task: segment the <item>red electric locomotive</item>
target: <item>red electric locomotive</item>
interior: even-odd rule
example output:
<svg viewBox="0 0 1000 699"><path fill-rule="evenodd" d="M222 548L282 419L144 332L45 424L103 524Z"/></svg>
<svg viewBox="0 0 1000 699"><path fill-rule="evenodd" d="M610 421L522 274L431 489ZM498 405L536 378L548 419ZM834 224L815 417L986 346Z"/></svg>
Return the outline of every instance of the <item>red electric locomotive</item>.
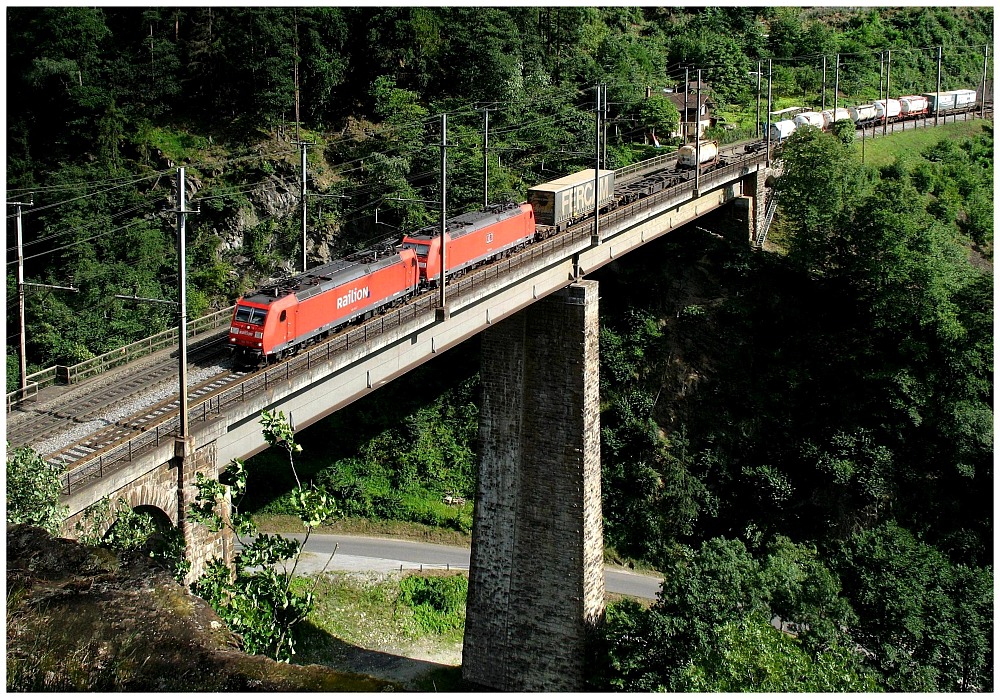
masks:
<svg viewBox="0 0 1000 699"><path fill-rule="evenodd" d="M234 359L238 364L256 366L263 359L278 358L348 322L364 317L383 307L404 299L416 291L421 280L415 251L403 248L374 261L371 252L360 258L334 261L246 295L239 300L234 310L228 342L235 351Z"/></svg>
<svg viewBox="0 0 1000 699"><path fill-rule="evenodd" d="M449 275L456 273L497 257L504 253L532 242L535 235L535 218L531 204L512 205L505 207L492 205L491 210L468 213L446 222L446 262ZM440 278L440 227L428 226L422 230L403 237L402 248L415 250L423 282L437 282Z"/></svg>
<svg viewBox="0 0 1000 699"><path fill-rule="evenodd" d="M238 365L257 366L262 360L277 359L353 320L367 317L382 308L408 297L429 284L440 280L440 232L431 226L403 238L402 244L383 258L372 260L371 255L335 261L245 295L235 307L228 340L234 351L234 360ZM460 272L533 242L536 233L533 209L529 204L492 205L488 210L461 215L446 222L448 274Z"/></svg>

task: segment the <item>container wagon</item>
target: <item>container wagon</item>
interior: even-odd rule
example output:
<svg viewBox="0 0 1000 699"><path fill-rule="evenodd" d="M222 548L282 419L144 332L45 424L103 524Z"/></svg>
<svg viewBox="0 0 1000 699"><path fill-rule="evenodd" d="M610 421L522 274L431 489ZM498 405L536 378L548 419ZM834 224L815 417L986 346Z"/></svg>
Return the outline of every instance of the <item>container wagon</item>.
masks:
<svg viewBox="0 0 1000 699"><path fill-rule="evenodd" d="M550 182L535 186L527 191L527 201L533 209L536 221L539 225L554 227L561 231L573 222L593 213L595 206L594 193L595 169L587 169ZM614 170L600 170L598 180L599 185L598 206L603 207L610 203L614 196Z"/></svg>

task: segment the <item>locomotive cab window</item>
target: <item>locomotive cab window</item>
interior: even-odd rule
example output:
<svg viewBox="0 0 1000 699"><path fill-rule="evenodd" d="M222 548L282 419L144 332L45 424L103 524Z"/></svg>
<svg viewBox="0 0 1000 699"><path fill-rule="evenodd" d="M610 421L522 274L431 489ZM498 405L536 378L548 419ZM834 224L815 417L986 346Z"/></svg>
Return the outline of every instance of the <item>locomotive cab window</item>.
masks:
<svg viewBox="0 0 1000 699"><path fill-rule="evenodd" d="M405 249L414 249L418 257L426 257L429 253L429 244L404 243L402 246Z"/></svg>
<svg viewBox="0 0 1000 699"><path fill-rule="evenodd" d="M279 319L280 323L286 321L287 314L287 310L282 310Z"/></svg>
<svg viewBox="0 0 1000 699"><path fill-rule="evenodd" d="M237 306L235 317L235 321L256 325L263 325L266 317L267 311L263 309L246 306Z"/></svg>

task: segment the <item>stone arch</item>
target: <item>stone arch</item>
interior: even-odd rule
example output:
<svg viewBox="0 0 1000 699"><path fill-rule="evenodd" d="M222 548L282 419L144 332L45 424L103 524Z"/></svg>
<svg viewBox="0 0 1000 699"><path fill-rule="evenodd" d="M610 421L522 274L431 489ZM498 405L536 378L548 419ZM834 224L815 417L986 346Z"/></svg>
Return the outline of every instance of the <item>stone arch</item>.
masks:
<svg viewBox="0 0 1000 699"><path fill-rule="evenodd" d="M172 527L178 525L178 495L176 481L176 470L168 467L156 470L134 481L124 489L120 493L132 509L138 511L146 511L154 515L154 519L160 517L166 517ZM160 514L154 514L154 510Z"/></svg>
<svg viewBox="0 0 1000 699"><path fill-rule="evenodd" d="M164 531L175 526L169 515L160 508L152 505L140 505L132 508L134 512L141 514L146 514L150 515L158 530Z"/></svg>

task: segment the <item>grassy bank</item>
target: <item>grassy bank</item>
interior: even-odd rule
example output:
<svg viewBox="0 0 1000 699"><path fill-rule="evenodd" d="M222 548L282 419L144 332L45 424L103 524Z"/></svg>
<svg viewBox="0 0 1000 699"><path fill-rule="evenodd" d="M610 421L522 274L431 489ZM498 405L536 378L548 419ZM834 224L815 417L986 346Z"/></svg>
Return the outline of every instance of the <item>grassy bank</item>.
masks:
<svg viewBox="0 0 1000 699"><path fill-rule="evenodd" d="M360 518L345 518L318 527L313 531L318 534L346 534L364 536L392 538L455 546L471 546L471 535L454 530L415 523L398 521L369 520ZM293 533L304 531L300 520L294 516L277 514L256 514L253 518L260 531Z"/></svg>
<svg viewBox="0 0 1000 699"><path fill-rule="evenodd" d="M397 574L325 574L316 579L298 578L295 584L315 592L315 606L309 617L296 658L296 663L326 665L400 683L408 689L442 691L462 689L460 666L464 628L466 579L464 573L443 573L414 576Z"/></svg>
<svg viewBox="0 0 1000 699"><path fill-rule="evenodd" d="M864 161L867 166L880 167L897 162L909 164L922 159L921 152L943 139L959 140L981 133L984 126L992 126L992 122L977 119L952 123L933 128L919 128L894 134L890 137L881 137L880 131L878 137L873 139L869 131L864 142ZM862 152L862 143L859 136L855 141L854 148L860 158Z"/></svg>

